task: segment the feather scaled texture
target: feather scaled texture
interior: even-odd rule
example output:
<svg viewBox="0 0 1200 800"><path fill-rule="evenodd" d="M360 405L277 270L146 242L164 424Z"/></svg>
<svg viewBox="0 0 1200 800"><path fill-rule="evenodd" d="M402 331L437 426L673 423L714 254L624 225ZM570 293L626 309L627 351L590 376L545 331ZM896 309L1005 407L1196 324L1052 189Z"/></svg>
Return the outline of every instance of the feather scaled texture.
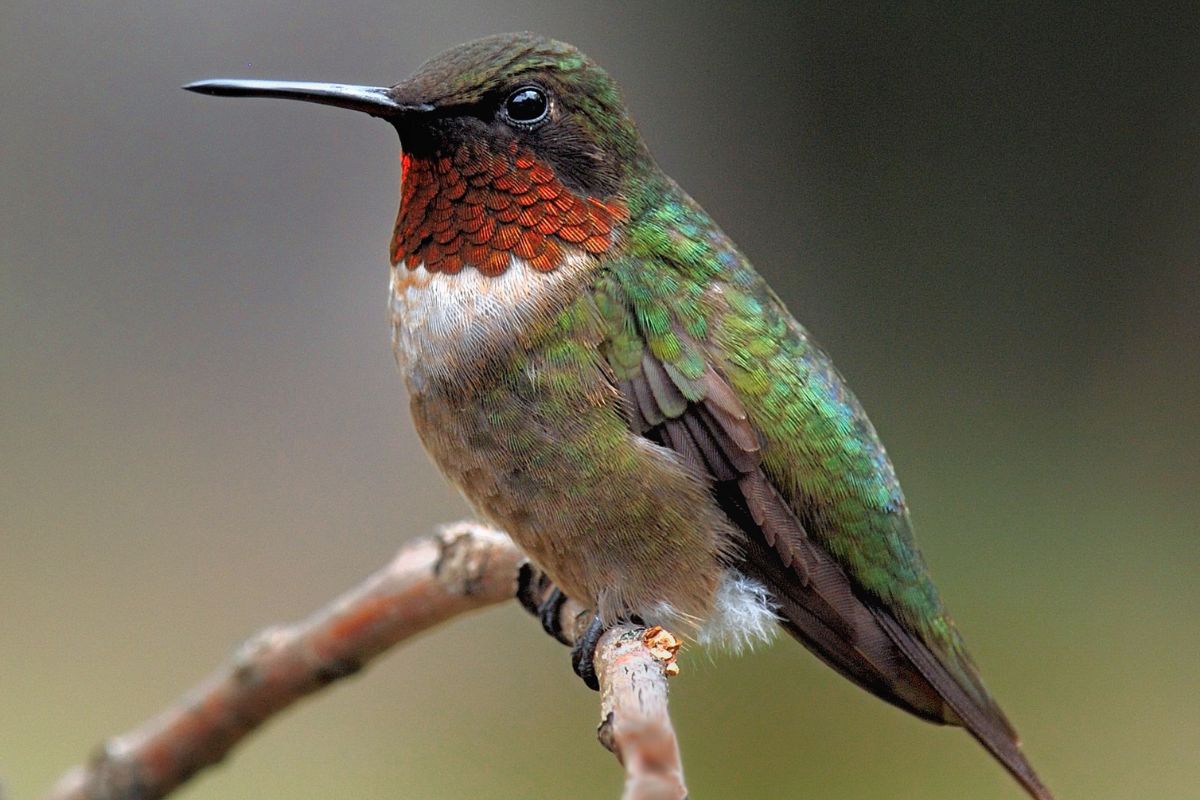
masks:
<svg viewBox="0 0 1200 800"><path fill-rule="evenodd" d="M503 154L468 142L450 152L420 158L406 152L402 158L402 198L391 246L392 264L404 263L410 270L422 267L431 272L457 273L465 264L491 276L508 270L511 255L520 258L539 271L551 271L562 264L564 246L574 246L596 255L611 248L613 227L625 217L620 203L603 203L591 197L582 197L566 188L549 167L512 143Z"/></svg>

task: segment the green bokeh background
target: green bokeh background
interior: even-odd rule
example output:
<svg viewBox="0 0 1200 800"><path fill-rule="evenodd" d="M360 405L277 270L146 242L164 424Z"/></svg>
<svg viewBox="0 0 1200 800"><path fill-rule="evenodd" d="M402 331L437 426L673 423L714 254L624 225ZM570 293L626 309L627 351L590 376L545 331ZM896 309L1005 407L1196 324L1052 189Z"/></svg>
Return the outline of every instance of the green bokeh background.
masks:
<svg viewBox="0 0 1200 800"><path fill-rule="evenodd" d="M491 32L531 28L574 42L612 71L659 160L726 228L835 358L873 415L904 481L927 558L993 689L1023 733L1029 755L1061 799L1200 798L1198 422L1200 405L1200 11L934 5L835 12L813 6L332 2L80 3L7 0L0 7L0 776L12 798L34 797L103 738L152 715L260 626L304 615L385 561L403 540L467 513L418 448L388 347L385 251L396 203L397 155L393 133L370 118L297 104L217 101L177 90L191 78L237 76L391 83L446 46ZM361 676L291 711L179 795L188 798L614 798L620 773L593 739L597 700L570 674L566 654L513 604L455 622L384 658ZM688 656L671 698L694 798L1015 799L1020 792L966 735L917 722L851 687L788 640L746 658Z"/></svg>

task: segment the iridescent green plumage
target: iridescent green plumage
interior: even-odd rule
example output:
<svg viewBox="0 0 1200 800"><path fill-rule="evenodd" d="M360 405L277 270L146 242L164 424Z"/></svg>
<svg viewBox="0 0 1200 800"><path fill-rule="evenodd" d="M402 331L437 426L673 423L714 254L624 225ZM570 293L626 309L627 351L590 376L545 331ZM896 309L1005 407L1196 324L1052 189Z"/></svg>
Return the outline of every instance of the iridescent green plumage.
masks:
<svg viewBox="0 0 1200 800"><path fill-rule="evenodd" d="M697 377L705 354L717 363L744 404L765 441L763 456L768 472L813 535L837 558L859 585L893 607L909 625L936 640L951 626L943 622L944 610L914 541L902 491L883 447L864 411L824 352L701 209L668 184L661 190L659 205L629 227L631 260L616 260L609 267L626 289L628 301L638 319L652 355ZM687 331L696 343L683 346L674 330Z"/></svg>
<svg viewBox="0 0 1200 800"><path fill-rule="evenodd" d="M678 393L657 392L653 420L644 416L633 426L648 435L667 424L668 432L655 438L677 448L713 481L715 499L751 540L740 570L767 580L780 603L787 628L835 668L878 695L927 719L965 725L1035 793L1044 791L1015 746L1016 734L985 688L917 550L904 497L886 452L864 411L826 355L701 208L652 167L640 176L635 206L645 208L627 226L624 252L606 262L595 289L608 326L605 353L620 385L646 378L649 358L661 364ZM671 418L682 418L706 400L705 373L711 370L725 380L757 436L756 459L740 465L706 451L721 448L719 430L692 422L677 434L670 433ZM754 503L749 495L763 478L785 509L774 533L747 511ZM788 582L808 583L828 554L845 577L829 577L814 591L795 590L787 603ZM755 547L764 537L795 575L779 568L770 549ZM774 540L789 537L817 542L820 553L801 542L781 546ZM854 599L837 600L844 579ZM637 391L625 390L635 406ZM675 398L664 405L659 393Z"/></svg>
<svg viewBox="0 0 1200 800"><path fill-rule="evenodd" d="M765 470L800 519L806 531L834 556L856 586L882 603L963 677L980 701L987 699L953 624L946 613L915 542L903 493L883 446L860 404L825 354L707 214L668 180L654 190L657 201L629 227L628 259L617 259L607 266L623 289L649 353L691 378L699 378L706 361L715 364L734 389L763 440L762 456ZM613 337L628 351L631 321L627 318ZM629 355L613 360L615 370L632 360Z"/></svg>

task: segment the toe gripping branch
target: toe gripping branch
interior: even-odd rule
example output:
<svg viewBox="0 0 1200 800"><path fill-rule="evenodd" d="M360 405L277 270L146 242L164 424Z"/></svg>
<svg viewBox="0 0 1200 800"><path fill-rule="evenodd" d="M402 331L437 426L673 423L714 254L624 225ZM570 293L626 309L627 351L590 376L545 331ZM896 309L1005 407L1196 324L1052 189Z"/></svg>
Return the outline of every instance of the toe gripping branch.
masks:
<svg viewBox="0 0 1200 800"><path fill-rule="evenodd" d="M575 672L589 688L595 691L599 691L599 681L595 663L596 650L601 638L607 630L597 612L592 617L572 647L571 652L572 665Z"/></svg>
<svg viewBox="0 0 1200 800"><path fill-rule="evenodd" d="M686 800L687 794L677 741L667 707L667 679L680 671L676 659L682 641L657 625L649 628L637 617L607 628L598 614L567 598L544 573L527 561L519 566L516 598L529 613L537 617L548 634L571 647L572 668L589 688L600 691L601 675L605 684L600 696L601 723L597 731L598 741L615 755L626 770L624 800Z"/></svg>
<svg viewBox="0 0 1200 800"><path fill-rule="evenodd" d="M601 638L608 629L603 623L598 613L591 613L585 626L580 627L583 618L582 614L574 619L573 636L565 632L563 624L563 611L569 599L548 577L529 562L524 562L519 569L516 596L523 607L539 620L545 632L561 643L570 647L573 669L589 688L599 691L599 683L595 663L596 648Z"/></svg>
<svg viewBox="0 0 1200 800"><path fill-rule="evenodd" d="M568 598L550 581L548 577L529 562L524 562L519 569L516 597L520 603L529 613L538 618L545 632L564 645L572 646L574 641L564 633L562 622L562 610Z"/></svg>

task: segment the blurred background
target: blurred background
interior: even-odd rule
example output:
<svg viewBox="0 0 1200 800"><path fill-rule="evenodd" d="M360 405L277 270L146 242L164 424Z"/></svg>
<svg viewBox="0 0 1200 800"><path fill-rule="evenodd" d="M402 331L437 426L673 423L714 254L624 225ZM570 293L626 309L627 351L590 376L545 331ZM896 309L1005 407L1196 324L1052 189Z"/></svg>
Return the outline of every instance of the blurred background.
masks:
<svg viewBox="0 0 1200 800"><path fill-rule="evenodd" d="M390 128L366 116L294 103L215 100L178 91L185 81L225 75L393 84L443 48L488 33L531 28L575 43L614 73L659 162L714 215L832 354L872 414L904 481L925 554L992 688L1022 732L1032 760L1061 798L1200 798L1200 586L1200 442L1200 10L1110 12L1043 6L1035 13L953 4L846 11L794 3L726 8L724 4L365 2L66 3L5 0L0 12L0 776L12 798L34 798L97 743L159 711L262 625L302 617L386 561L401 542L468 513L420 451L391 355L386 318L386 247L397 204L398 146ZM181 797L615 798L620 772L593 738L598 702L572 675L566 653L514 604L454 622L385 657L364 674L286 713ZM1018 789L964 733L924 725L854 689L789 640L742 659L689 654L672 702L695 798L1018 798Z"/></svg>

